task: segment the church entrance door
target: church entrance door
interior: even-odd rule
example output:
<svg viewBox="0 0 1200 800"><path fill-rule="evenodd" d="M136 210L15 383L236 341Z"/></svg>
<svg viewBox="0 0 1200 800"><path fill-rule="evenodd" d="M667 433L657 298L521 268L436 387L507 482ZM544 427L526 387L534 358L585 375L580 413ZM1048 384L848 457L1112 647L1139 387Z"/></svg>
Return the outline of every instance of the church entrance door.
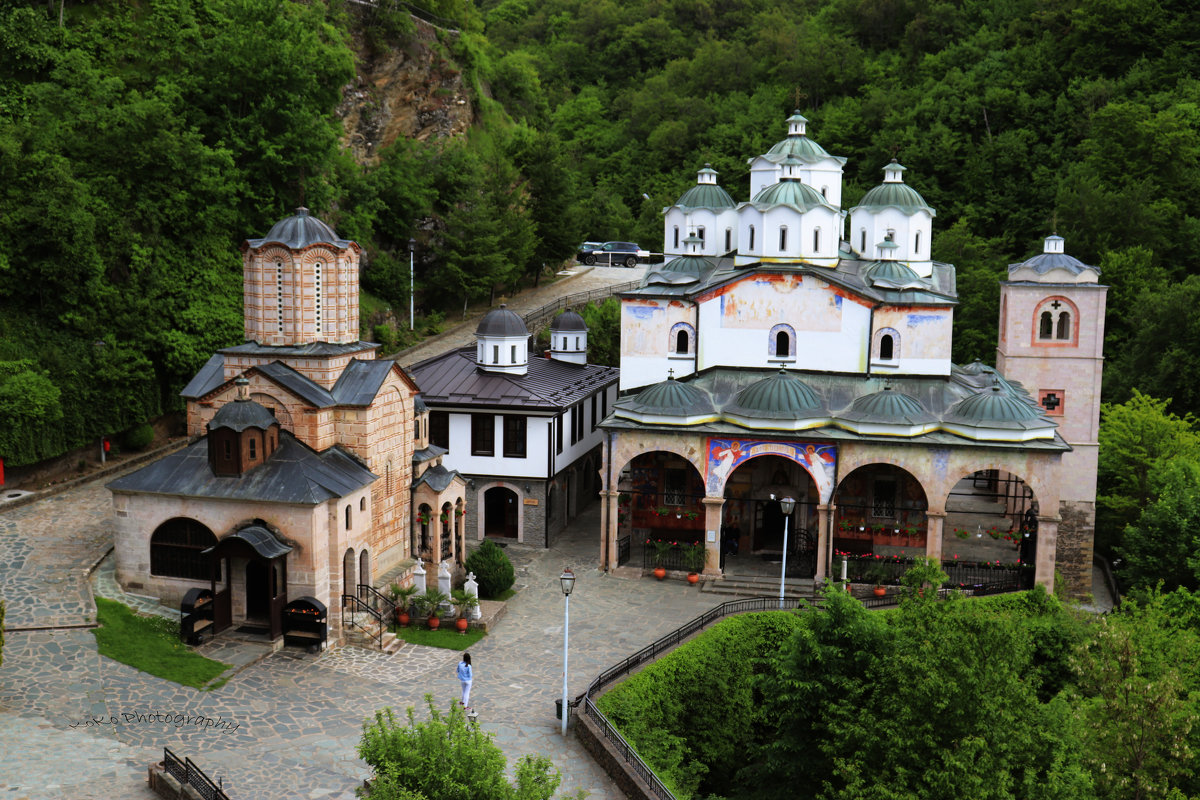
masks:
<svg viewBox="0 0 1200 800"><path fill-rule="evenodd" d="M253 559L247 562L245 573L246 599L246 620L266 621L270 616L270 602L272 593L270 583L271 571L269 562Z"/></svg>
<svg viewBox="0 0 1200 800"><path fill-rule="evenodd" d="M520 509L516 493L505 487L494 487L487 490L484 495L485 535L508 538L517 538L518 532L518 516Z"/></svg>

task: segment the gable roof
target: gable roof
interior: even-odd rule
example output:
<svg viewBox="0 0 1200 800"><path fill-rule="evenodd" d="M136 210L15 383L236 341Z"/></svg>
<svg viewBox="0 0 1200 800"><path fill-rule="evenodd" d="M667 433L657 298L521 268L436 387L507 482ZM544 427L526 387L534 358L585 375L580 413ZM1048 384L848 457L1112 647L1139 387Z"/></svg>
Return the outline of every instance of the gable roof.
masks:
<svg viewBox="0 0 1200 800"><path fill-rule="evenodd" d="M588 364L584 365L543 358L530 358L526 375L486 372L477 368L475 346L450 351L408 368L418 384L427 405L434 407L450 405L475 405L492 408L517 408L559 411L593 394L597 389L616 382L618 373L616 368Z"/></svg>

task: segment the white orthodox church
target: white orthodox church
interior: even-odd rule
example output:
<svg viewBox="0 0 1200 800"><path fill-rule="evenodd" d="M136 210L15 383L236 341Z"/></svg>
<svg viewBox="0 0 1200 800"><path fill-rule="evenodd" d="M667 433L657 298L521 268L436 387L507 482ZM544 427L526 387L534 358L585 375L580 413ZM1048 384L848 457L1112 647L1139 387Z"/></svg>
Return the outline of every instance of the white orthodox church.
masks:
<svg viewBox="0 0 1200 800"><path fill-rule="evenodd" d="M789 560L800 574L820 579L829 573L835 553L930 555L949 563L966 537L990 537L1011 550L996 559L1050 588L1058 570L1080 594L1090 590L1100 380L1106 287L1098 283L1099 270L1065 254L1061 237L1049 236L1042 253L1011 267L1001 292L997 366L951 363L953 320L958 298L953 265L932 260L934 210L906 180L905 168L894 160L883 167L883 181L847 210L842 207L843 158L831 155L807 135L807 121L797 112L787 120L787 137L750 162L750 201L735 204L708 165L676 203L664 210L664 265L649 269L640 287L622 295L621 388L624 395L606 421L602 566L614 569L632 541L663 538L705 542L708 576L721 574L726 552L780 553L785 516L776 498L791 497Z"/></svg>

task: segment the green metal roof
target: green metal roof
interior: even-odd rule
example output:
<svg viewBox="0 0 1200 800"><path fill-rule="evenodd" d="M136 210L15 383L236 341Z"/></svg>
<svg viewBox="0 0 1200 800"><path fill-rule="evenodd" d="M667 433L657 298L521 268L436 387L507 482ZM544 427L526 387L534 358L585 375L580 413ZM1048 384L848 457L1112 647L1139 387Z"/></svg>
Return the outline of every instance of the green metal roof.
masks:
<svg viewBox="0 0 1200 800"><path fill-rule="evenodd" d="M913 270L901 262L893 261L881 261L870 267L865 272L865 278L874 286L880 286L884 288L924 288L926 284Z"/></svg>
<svg viewBox="0 0 1200 800"><path fill-rule="evenodd" d="M860 210L880 210L891 207L909 214L922 210L927 212L932 216L936 216L936 211L926 203L920 194L914 189L906 184L898 182L886 182L868 191L859 203L851 211Z"/></svg>
<svg viewBox="0 0 1200 800"><path fill-rule="evenodd" d="M669 260L655 271L661 271L694 275L701 277L716 268L714 263L705 258L694 255L685 255Z"/></svg>
<svg viewBox="0 0 1200 800"><path fill-rule="evenodd" d="M696 184L682 194L676 203L677 207L696 209L711 209L716 210L735 207L735 203L731 197L723 188L716 184Z"/></svg>
<svg viewBox="0 0 1200 800"><path fill-rule="evenodd" d="M1042 418L1037 408L1010 393L997 381L993 386L959 401L949 408L944 416L945 420L992 427L1015 428L1035 428L1044 427L1046 423Z"/></svg>
<svg viewBox="0 0 1200 800"><path fill-rule="evenodd" d="M812 416L812 412L824 413L824 405L816 392L804 382L782 369L777 373L751 384L737 394L735 400L725 410L734 414L767 418L792 418Z"/></svg>
<svg viewBox="0 0 1200 800"><path fill-rule="evenodd" d="M666 381L653 385L636 395L632 400L620 403L629 411L635 413L674 416L691 416L712 413L714 409L711 399L706 392L690 384L680 382L671 377Z"/></svg>
<svg viewBox="0 0 1200 800"><path fill-rule="evenodd" d="M832 157L821 146L803 134L788 135L788 137L774 145L768 152L767 156L794 156L805 162L811 162Z"/></svg>
<svg viewBox="0 0 1200 800"><path fill-rule="evenodd" d="M763 188L751 202L756 207L787 205L796 207L801 213L817 207L828 206L827 202L815 189L797 180L784 180Z"/></svg>
<svg viewBox="0 0 1200 800"><path fill-rule="evenodd" d="M883 423L904 423L913 425L933 422L937 420L917 399L912 396L885 386L883 390L856 398L847 410L836 415L837 418L855 421L867 420Z"/></svg>

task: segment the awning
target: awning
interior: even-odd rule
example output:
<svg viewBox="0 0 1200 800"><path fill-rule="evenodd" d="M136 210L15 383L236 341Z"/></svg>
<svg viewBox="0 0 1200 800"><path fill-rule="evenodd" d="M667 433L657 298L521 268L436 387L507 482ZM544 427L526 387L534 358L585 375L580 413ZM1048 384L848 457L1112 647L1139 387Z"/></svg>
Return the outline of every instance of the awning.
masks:
<svg viewBox="0 0 1200 800"><path fill-rule="evenodd" d="M244 546L249 546L259 557L269 560L283 556L290 552L293 548L280 540L264 527L256 525L251 525L236 532L226 537L212 547L201 552L205 555L224 555L229 549L239 549Z"/></svg>

